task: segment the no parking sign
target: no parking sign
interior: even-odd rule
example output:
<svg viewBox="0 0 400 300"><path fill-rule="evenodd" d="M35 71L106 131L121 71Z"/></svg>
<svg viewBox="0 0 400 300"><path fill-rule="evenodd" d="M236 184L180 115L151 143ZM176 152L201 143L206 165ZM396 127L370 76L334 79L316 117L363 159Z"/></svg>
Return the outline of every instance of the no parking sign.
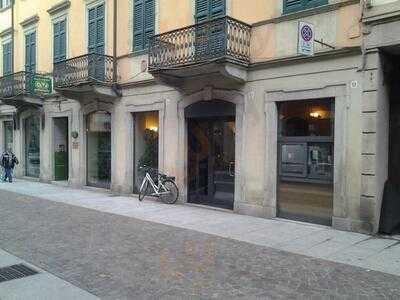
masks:
<svg viewBox="0 0 400 300"><path fill-rule="evenodd" d="M300 21L298 24L298 54L300 55L313 56L314 54L314 45L315 35L314 28L313 24L308 23Z"/></svg>

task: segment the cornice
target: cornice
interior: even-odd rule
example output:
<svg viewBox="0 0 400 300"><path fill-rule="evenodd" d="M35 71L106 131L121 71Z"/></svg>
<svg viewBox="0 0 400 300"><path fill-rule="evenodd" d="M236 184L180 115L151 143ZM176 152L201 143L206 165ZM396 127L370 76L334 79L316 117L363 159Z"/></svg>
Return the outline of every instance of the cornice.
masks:
<svg viewBox="0 0 400 300"><path fill-rule="evenodd" d="M66 0L61 2L53 6L49 9L46 11L51 15L53 15L60 12L65 10L69 8L71 4L71 1Z"/></svg>
<svg viewBox="0 0 400 300"><path fill-rule="evenodd" d="M37 23L39 20L39 16L36 14L26 19L21 22L20 23L21 26L24 27Z"/></svg>

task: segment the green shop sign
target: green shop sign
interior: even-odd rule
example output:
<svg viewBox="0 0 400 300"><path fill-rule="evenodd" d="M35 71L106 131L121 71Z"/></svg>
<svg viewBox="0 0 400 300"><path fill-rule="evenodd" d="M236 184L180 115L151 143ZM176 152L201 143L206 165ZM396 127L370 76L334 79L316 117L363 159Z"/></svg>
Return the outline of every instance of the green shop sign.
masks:
<svg viewBox="0 0 400 300"><path fill-rule="evenodd" d="M31 89L34 95L35 94L41 95L46 94L50 94L53 92L52 79L51 77L40 75L35 74L32 79L31 82Z"/></svg>

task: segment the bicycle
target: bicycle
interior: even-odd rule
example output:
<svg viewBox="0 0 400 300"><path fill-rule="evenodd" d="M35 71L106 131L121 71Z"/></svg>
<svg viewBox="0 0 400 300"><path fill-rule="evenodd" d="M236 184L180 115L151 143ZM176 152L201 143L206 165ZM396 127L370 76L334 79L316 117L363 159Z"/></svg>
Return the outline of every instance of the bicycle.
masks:
<svg viewBox="0 0 400 300"><path fill-rule="evenodd" d="M157 169L152 168L148 167L143 167L139 168L145 172L145 176L142 182L141 186L139 190L139 201L143 200L145 196L154 196L160 198L164 203L169 204L173 204L177 201L179 194L178 188L175 183L175 177L168 176L164 174L159 173ZM153 179L157 174L157 184ZM150 187L152 188L153 192L149 191ZM154 177L150 176L153 174Z"/></svg>

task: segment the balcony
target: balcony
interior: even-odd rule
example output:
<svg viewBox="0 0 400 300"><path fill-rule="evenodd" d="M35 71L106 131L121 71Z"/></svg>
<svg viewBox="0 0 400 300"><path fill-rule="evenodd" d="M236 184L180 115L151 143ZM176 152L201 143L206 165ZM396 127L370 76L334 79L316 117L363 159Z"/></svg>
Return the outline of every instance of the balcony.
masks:
<svg viewBox="0 0 400 300"><path fill-rule="evenodd" d="M46 90L41 90L39 86L40 82L43 78L50 80L50 87L51 85L51 79L45 76L34 73L25 72L25 71L15 73L1 77L0 78L0 99L4 104L11 105L16 107L20 107L28 104L32 105L41 106L43 103L43 99L47 94L51 93L51 89L47 83Z"/></svg>
<svg viewBox="0 0 400 300"><path fill-rule="evenodd" d="M111 100L120 96L118 86L114 81L114 58L110 56L97 54L87 54L62 61L54 64L53 74L55 90L62 95L70 99L83 100L99 99L106 100Z"/></svg>
<svg viewBox="0 0 400 300"><path fill-rule="evenodd" d="M197 84L199 83L199 78L203 77L203 81L213 83L231 81L238 83L246 81L247 72L246 69L250 61L250 50L251 26L229 17L221 18L168 32L160 34L150 38L149 45L149 72L155 77L169 84L181 87L191 83L187 80L195 76Z"/></svg>

